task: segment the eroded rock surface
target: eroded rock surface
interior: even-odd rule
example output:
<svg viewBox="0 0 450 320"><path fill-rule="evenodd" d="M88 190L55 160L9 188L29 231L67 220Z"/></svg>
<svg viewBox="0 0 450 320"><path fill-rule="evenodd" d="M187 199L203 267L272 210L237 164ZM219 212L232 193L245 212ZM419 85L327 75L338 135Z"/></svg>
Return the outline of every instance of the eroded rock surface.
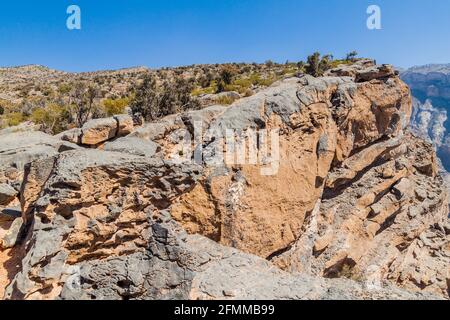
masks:
<svg viewBox="0 0 450 320"><path fill-rule="evenodd" d="M382 72L382 80L374 79L369 82L355 83L354 77L326 77L317 79L307 76L300 79L289 79L248 99L242 99L231 106L211 123L207 134L224 131L229 128L236 130L256 129L279 130L280 159L276 174L262 175L260 166L242 164L233 166L213 167L205 178L191 193L184 196L172 209L173 216L192 232L199 232L224 244L267 258L277 254L296 241L302 233L307 219L322 196L326 182L333 178L332 168L349 167L343 175L351 182L358 172L369 166L383 153L395 147L395 136L399 140L411 111L409 90L394 74L387 78ZM348 163L353 154L362 159ZM387 140L385 144L371 146L382 139ZM371 75L375 67L371 66L369 71ZM216 140L212 143L216 145L221 141Z"/></svg>
<svg viewBox="0 0 450 320"><path fill-rule="evenodd" d="M16 161L23 172L15 177L15 186L5 177L1 182L14 186L20 201L21 218L11 216L3 221L10 229L17 218L24 222L12 248L0 254L0 270L8 276L5 299L427 299L448 298L449 257L448 197L432 146L409 133L407 127L411 113L410 91L390 65L376 66L370 59L329 71L325 77L302 76L281 81L251 97L240 99L228 107L217 106L170 116L133 130L129 118L104 119L51 139L59 142L60 149L51 144L45 155L28 158L10 152L0 176L9 177ZM223 151L241 147L239 138L255 153L240 159L230 151L220 158ZM97 149L87 149L64 143L61 139ZM233 136L225 135L230 128Z"/></svg>

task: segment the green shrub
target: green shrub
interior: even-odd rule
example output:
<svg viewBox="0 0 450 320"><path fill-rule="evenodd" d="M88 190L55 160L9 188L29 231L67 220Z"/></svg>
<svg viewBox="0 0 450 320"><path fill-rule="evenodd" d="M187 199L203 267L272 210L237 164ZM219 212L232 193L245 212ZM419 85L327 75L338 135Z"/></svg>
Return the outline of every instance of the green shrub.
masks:
<svg viewBox="0 0 450 320"><path fill-rule="evenodd" d="M205 88L195 88L191 93L192 96L197 97L204 94L215 94L213 93L217 92L217 83L216 81L212 81L210 86Z"/></svg>
<svg viewBox="0 0 450 320"><path fill-rule="evenodd" d="M215 99L215 103L219 104L220 105L230 105L237 100L233 98L228 96L223 96Z"/></svg>
<svg viewBox="0 0 450 320"><path fill-rule="evenodd" d="M345 60L351 62L352 62L356 61L358 54L358 52L357 51L354 51L347 53L346 58Z"/></svg>
<svg viewBox="0 0 450 320"><path fill-rule="evenodd" d="M60 106L56 104L50 104L44 108L36 108L32 113L29 119L34 123L41 125L42 129L47 132L52 134L56 134L63 131L67 128L69 120L68 117L68 111L66 107Z"/></svg>
<svg viewBox="0 0 450 320"><path fill-rule="evenodd" d="M59 94L63 95L67 95L72 89L70 84L64 84L66 83L62 84L58 87L58 90L57 90Z"/></svg>
<svg viewBox="0 0 450 320"><path fill-rule="evenodd" d="M352 63L352 61L348 60L333 60L330 65L330 68L335 68L339 66L340 65L347 65Z"/></svg>
<svg viewBox="0 0 450 320"><path fill-rule="evenodd" d="M307 58L307 64L305 68L305 72L310 75L317 77L323 76L324 72L332 68L332 64L333 58L331 55L324 55L323 58L319 52L315 52Z"/></svg>

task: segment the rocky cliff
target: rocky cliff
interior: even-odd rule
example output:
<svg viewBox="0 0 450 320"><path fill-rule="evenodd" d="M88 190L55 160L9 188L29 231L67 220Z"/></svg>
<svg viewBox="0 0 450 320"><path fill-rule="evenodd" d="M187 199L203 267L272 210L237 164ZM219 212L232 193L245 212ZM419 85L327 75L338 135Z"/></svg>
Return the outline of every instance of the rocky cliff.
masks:
<svg viewBox="0 0 450 320"><path fill-rule="evenodd" d="M425 299L448 298L450 279L450 228L448 222L447 192L437 168L437 160L432 145L412 135L407 129L412 111L410 91L392 67L363 60L353 65L336 68L320 78L303 75L282 80L253 96L238 100L230 106L215 106L175 115L135 128L126 116L91 122L84 127L52 137L24 128L0 132L0 234L2 241L0 257L0 293L7 299L347 299Z"/></svg>

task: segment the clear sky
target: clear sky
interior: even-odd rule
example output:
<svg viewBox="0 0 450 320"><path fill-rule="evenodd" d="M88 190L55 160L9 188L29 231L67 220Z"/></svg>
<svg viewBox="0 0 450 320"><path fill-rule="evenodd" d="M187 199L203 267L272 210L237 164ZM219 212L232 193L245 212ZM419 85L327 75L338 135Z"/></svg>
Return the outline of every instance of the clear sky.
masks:
<svg viewBox="0 0 450 320"><path fill-rule="evenodd" d="M65 71L84 71L139 66L155 67L185 65L201 63L244 62L263 62L269 59L280 62L301 60L314 51L333 54L337 58L354 49L364 56L375 57L380 63L390 63L402 67L431 63L450 63L450 0L208 0L0 0L0 66L11 66L27 64L40 64ZM382 30L369 30L366 26L367 15L366 10L371 3L380 6L382 15ZM70 31L66 28L67 6L75 4L81 8L82 29Z"/></svg>

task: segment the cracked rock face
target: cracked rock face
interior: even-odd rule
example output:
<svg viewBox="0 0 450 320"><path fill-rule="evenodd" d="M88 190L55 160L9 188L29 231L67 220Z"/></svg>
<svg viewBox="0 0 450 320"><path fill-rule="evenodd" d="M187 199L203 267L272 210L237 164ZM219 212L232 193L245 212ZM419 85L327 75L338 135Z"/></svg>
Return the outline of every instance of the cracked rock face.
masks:
<svg viewBox="0 0 450 320"><path fill-rule="evenodd" d="M21 217L8 218L6 226L19 219L23 222L14 247L0 253L1 284L6 299L431 299L448 298L449 272L449 253L448 196L438 169L432 146L409 133L407 127L411 114L411 98L408 88L390 66L377 66L371 61L365 60L329 71L322 79L305 76L283 80L249 98L240 99L229 107L217 106L170 116L131 131L126 118L96 120L84 128L53 138L72 141L99 149L63 148L25 161L14 198L20 198ZM256 158L243 161L214 161L223 150L239 147L239 137L251 138L246 146L254 148ZM180 141L199 132L199 125L203 134L188 141L191 148L179 149ZM226 129L233 129L234 142L226 138ZM10 159L23 159L22 150ZM10 174L5 168L0 170L0 177ZM190 161L178 161L174 155L182 156ZM279 158L274 157L277 144Z"/></svg>
<svg viewBox="0 0 450 320"><path fill-rule="evenodd" d="M350 77L326 77L317 79L307 76L300 79L290 79L252 97L237 102L216 118L209 126L209 132L216 132L226 128L242 129L259 128L279 130L280 150L279 168L276 174L268 176L261 175L261 167L253 165L226 166L219 175L216 168L212 169L192 192L186 195L172 208L172 215L191 232L199 232L226 245L266 258L277 255L295 242L305 230L305 226L319 199L323 196L325 184L340 184L352 180L363 170L383 154L400 145L399 140L411 111L409 89L394 75L385 79L383 72L382 80L376 79L367 82L357 83ZM343 171L341 177L334 177L333 168ZM388 141L383 144L375 144L383 139Z"/></svg>

